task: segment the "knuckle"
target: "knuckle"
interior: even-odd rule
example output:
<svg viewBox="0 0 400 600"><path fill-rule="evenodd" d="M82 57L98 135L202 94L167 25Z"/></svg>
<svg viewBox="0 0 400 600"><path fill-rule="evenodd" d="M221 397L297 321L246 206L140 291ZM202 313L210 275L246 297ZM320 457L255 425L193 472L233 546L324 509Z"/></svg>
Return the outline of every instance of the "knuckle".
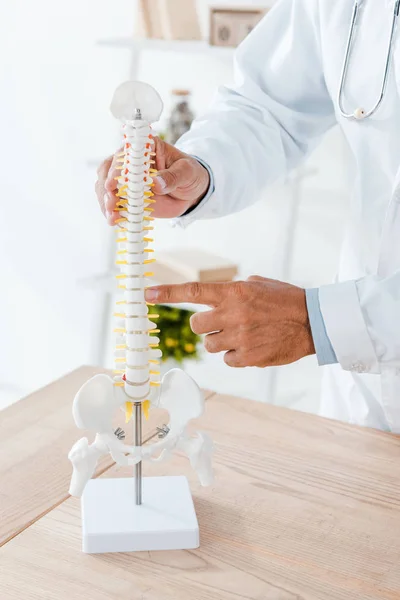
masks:
<svg viewBox="0 0 400 600"><path fill-rule="evenodd" d="M236 368L244 366L240 358L236 352L235 352L230 351L225 353L224 357L224 361L228 366Z"/></svg>
<svg viewBox="0 0 400 600"><path fill-rule="evenodd" d="M112 172L110 171L107 178L104 181L104 186L107 191L112 192L117 189L117 187L116 183L113 179L112 176Z"/></svg>
<svg viewBox="0 0 400 600"><path fill-rule="evenodd" d="M237 368L243 368L249 366L249 364L247 360L246 359L246 355L242 353L238 352L240 353L236 353L235 362L234 366Z"/></svg>
<svg viewBox="0 0 400 600"><path fill-rule="evenodd" d="M194 168L194 164L191 159L185 158L178 158L175 164L174 174L176 175L177 180L180 184L185 183L191 182L194 178L194 174L195 172Z"/></svg>
<svg viewBox="0 0 400 600"><path fill-rule="evenodd" d="M246 282L242 281L236 281L231 284L231 289L234 296L240 300L246 299L247 295L247 289Z"/></svg>
<svg viewBox="0 0 400 600"><path fill-rule="evenodd" d="M177 186L179 182L179 174L177 171L173 170L168 170L166 173L166 177L169 187L173 187L173 188Z"/></svg>
<svg viewBox="0 0 400 600"><path fill-rule="evenodd" d="M159 292L159 296L158 301L165 302L169 303L172 299L172 291L170 287L164 287L166 288L162 288Z"/></svg>
<svg viewBox="0 0 400 600"><path fill-rule="evenodd" d="M225 364L227 364L229 366L233 366L232 359L232 357L230 353L228 352L226 352L223 357Z"/></svg>
<svg viewBox="0 0 400 600"><path fill-rule="evenodd" d="M194 301L198 300L201 296L201 286L199 282L192 282L187 284L186 285L188 294L187 295Z"/></svg>
<svg viewBox="0 0 400 600"><path fill-rule="evenodd" d="M190 175L195 173L197 170L197 165L200 165L197 160L192 158L185 155L180 159L180 166L182 173L186 173Z"/></svg>
<svg viewBox="0 0 400 600"><path fill-rule="evenodd" d="M165 141L163 140L158 136L154 136L155 152L158 154L156 155L160 155L164 156L166 148L167 145Z"/></svg>
<svg viewBox="0 0 400 600"><path fill-rule="evenodd" d="M212 353L216 351L216 347L215 342L210 335L207 335L204 340L204 346L207 351L207 352Z"/></svg>

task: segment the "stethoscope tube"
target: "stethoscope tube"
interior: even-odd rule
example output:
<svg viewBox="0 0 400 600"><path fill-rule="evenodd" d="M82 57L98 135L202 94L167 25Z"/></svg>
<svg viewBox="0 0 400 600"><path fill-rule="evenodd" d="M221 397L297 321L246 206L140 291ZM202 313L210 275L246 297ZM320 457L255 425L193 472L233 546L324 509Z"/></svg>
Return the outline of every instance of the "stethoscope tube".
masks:
<svg viewBox="0 0 400 600"><path fill-rule="evenodd" d="M351 23L346 46L346 50L341 75L338 99L338 105L341 116L347 119L363 120L368 118L376 112L382 103L387 87L393 51L393 45L397 22L400 10L400 0L395 1L389 44L387 52L385 68L383 80L379 97L374 106L368 111L361 107L357 108L353 113L347 113L344 108L343 103L344 90L347 78L355 30L358 20L358 15L361 5L364 0L355 0L352 13Z"/></svg>

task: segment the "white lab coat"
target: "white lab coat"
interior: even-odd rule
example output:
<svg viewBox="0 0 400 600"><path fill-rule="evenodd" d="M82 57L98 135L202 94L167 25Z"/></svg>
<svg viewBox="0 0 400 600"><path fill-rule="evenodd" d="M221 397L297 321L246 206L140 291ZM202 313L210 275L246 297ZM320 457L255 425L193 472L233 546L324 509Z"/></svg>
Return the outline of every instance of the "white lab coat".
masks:
<svg viewBox="0 0 400 600"><path fill-rule="evenodd" d="M184 225L195 219L218 217L243 209L259 195L260 189L281 177L300 162L318 144L325 132L337 122L343 131L354 154L357 166L356 184L336 282L320 289L320 304L326 328L340 364L325 368L321 413L325 416L400 433L400 40L400 27L394 43L394 55L385 99L377 113L366 121L345 120L340 116L337 100L342 67L353 4L353 0L280 0L239 49L235 59L236 83L233 88L222 88L213 106L179 142L180 148L201 158L209 164L214 174L216 189L211 198L182 220ZM367 0L363 5L362 22L353 49L344 99L345 110L352 113L359 105L368 110L376 101L381 87L392 18L394 0Z"/></svg>

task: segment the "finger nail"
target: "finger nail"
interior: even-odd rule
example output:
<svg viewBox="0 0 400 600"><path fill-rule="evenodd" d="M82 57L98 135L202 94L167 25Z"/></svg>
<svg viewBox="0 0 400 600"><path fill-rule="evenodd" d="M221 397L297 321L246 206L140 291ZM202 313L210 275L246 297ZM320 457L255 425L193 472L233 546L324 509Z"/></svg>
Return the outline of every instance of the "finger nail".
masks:
<svg viewBox="0 0 400 600"><path fill-rule="evenodd" d="M157 185L158 184L160 190L163 191L166 189L167 185L164 179L160 176L156 176L154 179L154 181Z"/></svg>
<svg viewBox="0 0 400 600"><path fill-rule="evenodd" d="M151 302L152 302L156 301L159 295L159 292L157 288L150 288L146 290L145 291L145 297L146 301Z"/></svg>

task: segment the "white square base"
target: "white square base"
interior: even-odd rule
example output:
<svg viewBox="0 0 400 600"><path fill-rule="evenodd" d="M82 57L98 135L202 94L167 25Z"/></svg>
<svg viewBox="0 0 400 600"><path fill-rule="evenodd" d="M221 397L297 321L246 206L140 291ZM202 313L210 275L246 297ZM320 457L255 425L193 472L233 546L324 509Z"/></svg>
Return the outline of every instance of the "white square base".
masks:
<svg viewBox="0 0 400 600"><path fill-rule="evenodd" d="M199 548L199 528L187 479L183 476L173 476L169 477L143 477L143 505L137 506L135 502L134 478L110 479L91 479L86 487L81 501L82 513L82 548L84 553L99 553L162 550L189 549Z"/></svg>

